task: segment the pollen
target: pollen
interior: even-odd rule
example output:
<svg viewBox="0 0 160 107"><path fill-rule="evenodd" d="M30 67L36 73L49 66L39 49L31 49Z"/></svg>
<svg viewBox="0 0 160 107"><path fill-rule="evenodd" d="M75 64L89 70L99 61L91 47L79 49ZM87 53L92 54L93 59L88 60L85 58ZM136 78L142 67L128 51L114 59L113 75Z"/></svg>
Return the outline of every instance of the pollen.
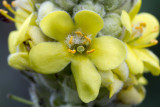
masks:
<svg viewBox="0 0 160 107"><path fill-rule="evenodd" d="M74 33L81 36L85 36L81 33L83 32L78 31Z"/></svg>
<svg viewBox="0 0 160 107"><path fill-rule="evenodd" d="M143 27L142 26L138 26L134 28L138 30L142 33L143 31Z"/></svg>
<svg viewBox="0 0 160 107"><path fill-rule="evenodd" d="M2 3L4 7L9 8L11 7L10 3L9 5L8 2L5 0L3 0Z"/></svg>
<svg viewBox="0 0 160 107"><path fill-rule="evenodd" d="M11 3L12 7L16 7L16 5L15 1L12 1Z"/></svg>
<svg viewBox="0 0 160 107"><path fill-rule="evenodd" d="M87 54L93 53L95 50L96 49L92 49L88 51L87 50Z"/></svg>
<svg viewBox="0 0 160 107"><path fill-rule="evenodd" d="M71 36L69 42L69 44L72 44L73 42L73 36Z"/></svg>
<svg viewBox="0 0 160 107"><path fill-rule="evenodd" d="M85 39L91 43L91 39L89 37L85 36L84 37Z"/></svg>
<svg viewBox="0 0 160 107"><path fill-rule="evenodd" d="M142 22L141 21L140 26L145 27L146 27L146 23Z"/></svg>
<svg viewBox="0 0 160 107"><path fill-rule="evenodd" d="M155 45L158 44L158 40L151 40L150 43Z"/></svg>
<svg viewBox="0 0 160 107"><path fill-rule="evenodd" d="M76 50L74 50L68 49L69 54L70 53L74 53L72 54L76 53Z"/></svg>

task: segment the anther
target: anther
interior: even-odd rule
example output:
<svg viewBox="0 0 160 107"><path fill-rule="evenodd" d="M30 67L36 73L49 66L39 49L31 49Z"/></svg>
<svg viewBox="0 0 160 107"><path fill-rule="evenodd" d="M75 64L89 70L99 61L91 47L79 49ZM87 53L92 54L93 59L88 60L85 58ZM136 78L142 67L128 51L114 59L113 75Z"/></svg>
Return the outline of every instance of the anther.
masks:
<svg viewBox="0 0 160 107"><path fill-rule="evenodd" d="M136 28L135 26L135 29L140 30L141 34L143 32L143 28L141 26L137 26Z"/></svg>
<svg viewBox="0 0 160 107"><path fill-rule="evenodd" d="M146 27L146 23L142 22L141 21L140 26L145 27Z"/></svg>
<svg viewBox="0 0 160 107"><path fill-rule="evenodd" d="M83 36L83 34L79 31L75 32L77 35Z"/></svg>
<svg viewBox="0 0 160 107"><path fill-rule="evenodd" d="M11 3L12 7L16 7L16 5L15 1L12 1Z"/></svg>
<svg viewBox="0 0 160 107"><path fill-rule="evenodd" d="M69 44L72 44L73 42L73 37L72 35L69 41Z"/></svg>
<svg viewBox="0 0 160 107"><path fill-rule="evenodd" d="M151 40L150 43L152 44L156 44L154 45L158 44L158 40Z"/></svg>
<svg viewBox="0 0 160 107"><path fill-rule="evenodd" d="M9 3L5 0L2 1L3 6L7 8L11 8L10 4L7 4Z"/></svg>
<svg viewBox="0 0 160 107"><path fill-rule="evenodd" d="M91 44L91 39L86 36L84 36L85 40L86 38L88 42L89 41Z"/></svg>
<svg viewBox="0 0 160 107"><path fill-rule="evenodd" d="M70 53L74 53L72 54L76 53L76 50L74 50L68 49L69 54Z"/></svg>
<svg viewBox="0 0 160 107"><path fill-rule="evenodd" d="M87 55L88 54L92 53L96 50L94 49L87 51Z"/></svg>

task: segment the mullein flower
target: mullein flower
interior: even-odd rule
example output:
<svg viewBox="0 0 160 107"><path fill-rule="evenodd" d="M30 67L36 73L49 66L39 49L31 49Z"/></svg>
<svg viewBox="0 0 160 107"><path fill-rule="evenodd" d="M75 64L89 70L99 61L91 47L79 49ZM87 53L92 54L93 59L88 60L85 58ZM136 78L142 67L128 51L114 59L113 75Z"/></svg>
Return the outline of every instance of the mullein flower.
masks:
<svg viewBox="0 0 160 107"><path fill-rule="evenodd" d="M130 14L124 11L122 12L121 19L123 25L126 29L125 35L121 39L125 42L127 46L128 54L126 60L127 63L130 71L132 74L136 74L143 73L144 69L145 68L146 68L154 75L158 75L160 74L160 70L159 61L158 57L151 52L150 50L146 49L147 48L155 45L159 42L155 39L158 37L159 31L159 23L157 19L152 15L148 13L141 13L137 15L136 15L140 7L141 3L141 1L139 0L139 1L132 10Z"/></svg>
<svg viewBox="0 0 160 107"><path fill-rule="evenodd" d="M35 19L36 21L36 15L32 13L33 9L31 8L32 5L26 0L21 1L17 0L12 2L12 6L9 4L4 0L3 3L4 6L11 12L15 15L15 18L13 18L6 13L8 12L4 10L0 10L1 14L3 15L12 21L14 21L16 26L17 30L13 31L9 34L8 42L10 55L9 54L8 60L8 64L13 67L17 69L24 70L30 70L31 68L29 62L29 56L28 54L31 48L35 45L46 40L46 38L41 32L39 28L37 27L36 26ZM16 12L13 8L12 7L16 8ZM30 7L28 11L28 9L27 7Z"/></svg>
<svg viewBox="0 0 160 107"><path fill-rule="evenodd" d="M31 49L30 54L29 52L30 63L33 69L37 72L44 74L50 74L59 72L63 69L71 62L71 69L76 83L79 96L83 102L87 103L94 100L97 96L99 92L99 89L101 85L101 77L97 70L100 70L104 72L117 67L124 61L126 54L126 50L124 44L119 40L110 36L106 36L95 38L97 34L103 27L103 20L99 15L94 12L86 10L84 10L77 13L74 18L75 24L72 20L69 14L64 11L55 11L49 14L42 19L39 24L41 29L45 35L53 39L57 40L57 42L49 42L41 43Z"/></svg>
<svg viewBox="0 0 160 107"><path fill-rule="evenodd" d="M118 98L122 103L130 105L136 105L141 103L144 99L146 94L146 90L145 90L144 86L147 85L147 80L141 75L132 75L130 74L129 78L127 80L124 84L124 86L120 92L118 94Z"/></svg>

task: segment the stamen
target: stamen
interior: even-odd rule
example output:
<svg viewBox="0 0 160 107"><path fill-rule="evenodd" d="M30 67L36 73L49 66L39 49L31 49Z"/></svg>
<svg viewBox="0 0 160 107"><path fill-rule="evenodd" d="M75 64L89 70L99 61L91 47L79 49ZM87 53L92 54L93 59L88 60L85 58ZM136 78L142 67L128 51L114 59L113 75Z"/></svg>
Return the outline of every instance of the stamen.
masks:
<svg viewBox="0 0 160 107"><path fill-rule="evenodd" d="M12 1L11 3L12 7L16 7L16 5L15 1Z"/></svg>
<svg viewBox="0 0 160 107"><path fill-rule="evenodd" d="M83 34L79 31L75 32L77 35L83 36Z"/></svg>
<svg viewBox="0 0 160 107"><path fill-rule="evenodd" d="M72 54L76 53L76 50L74 50L68 49L69 54L70 53L74 53Z"/></svg>
<svg viewBox="0 0 160 107"><path fill-rule="evenodd" d="M135 27L135 29L140 30L141 34L143 31L143 30L142 26L139 26Z"/></svg>
<svg viewBox="0 0 160 107"><path fill-rule="evenodd" d="M13 9L10 4L7 4L9 3L5 0L2 1L4 2L2 2L4 6L5 7L12 13L19 16L23 18L25 18L25 17L19 14L16 14L18 13L14 10ZM13 5L15 6L15 1L13 1L12 4Z"/></svg>
<svg viewBox="0 0 160 107"><path fill-rule="evenodd" d="M72 44L73 42L73 37L72 35L69 41L69 44Z"/></svg>
<svg viewBox="0 0 160 107"><path fill-rule="evenodd" d="M132 47L141 48L145 48L157 45L158 44L158 40L151 40L150 43L144 45L134 46Z"/></svg>
<svg viewBox="0 0 160 107"><path fill-rule="evenodd" d="M141 22L140 25L140 26L145 27L146 27L146 23L145 22Z"/></svg>
<svg viewBox="0 0 160 107"><path fill-rule="evenodd" d="M150 43L153 44L157 45L158 44L158 40L151 40Z"/></svg>
<svg viewBox="0 0 160 107"><path fill-rule="evenodd" d="M10 4L7 4L9 3L5 0L3 0L2 4L4 4L2 5L8 9L8 10L14 14L16 14L16 13L12 8Z"/></svg>
<svg viewBox="0 0 160 107"><path fill-rule="evenodd" d="M87 54L93 53L95 50L96 49L91 49L93 50L87 51Z"/></svg>
<svg viewBox="0 0 160 107"><path fill-rule="evenodd" d="M86 39L91 43L91 39L86 36L83 37Z"/></svg>
<svg viewBox="0 0 160 107"><path fill-rule="evenodd" d="M10 16L9 16L7 11L0 9L0 13L5 17L13 21L19 23L23 23L21 22L17 20L16 20Z"/></svg>

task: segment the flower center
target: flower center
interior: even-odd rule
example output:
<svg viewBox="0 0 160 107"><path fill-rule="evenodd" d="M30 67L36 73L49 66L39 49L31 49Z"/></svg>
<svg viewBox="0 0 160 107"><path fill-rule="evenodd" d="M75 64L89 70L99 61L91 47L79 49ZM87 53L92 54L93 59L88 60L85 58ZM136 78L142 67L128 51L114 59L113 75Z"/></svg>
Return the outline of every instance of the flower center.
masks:
<svg viewBox="0 0 160 107"><path fill-rule="evenodd" d="M141 37L146 27L146 23L142 22L141 22L139 23L138 23L134 25L133 25L132 29L133 33L133 37L136 38L137 38Z"/></svg>
<svg viewBox="0 0 160 107"><path fill-rule="evenodd" d="M73 54L77 53L81 54L90 53L94 52L94 49L89 50L91 41L92 41L91 36L92 35L86 35L83 33L79 31L75 31L77 32L72 32L72 33L68 35L65 41L66 45L67 43L68 51L69 53L73 53Z"/></svg>

